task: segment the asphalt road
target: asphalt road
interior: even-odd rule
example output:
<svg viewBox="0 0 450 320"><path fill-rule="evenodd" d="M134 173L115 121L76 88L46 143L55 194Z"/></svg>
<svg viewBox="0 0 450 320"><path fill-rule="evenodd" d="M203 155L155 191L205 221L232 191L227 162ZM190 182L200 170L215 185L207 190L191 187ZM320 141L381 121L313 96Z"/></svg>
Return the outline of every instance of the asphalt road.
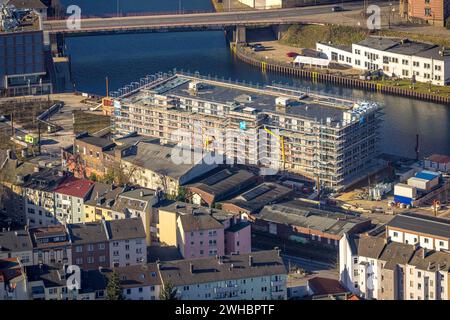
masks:
<svg viewBox="0 0 450 320"><path fill-rule="evenodd" d="M233 26L241 24L249 25L253 24L274 23L291 23L300 22L305 16L319 14L328 13L331 15L341 15L343 12L332 12L331 8L335 5L323 5L317 6L285 9L227 12L163 15L122 17L114 18L96 18L82 19L81 24L81 30L73 30L74 32L85 31L96 31L116 29L137 28L147 28L194 27L203 26ZM52 32L71 32L67 27L66 20L44 21L44 30ZM346 3L344 7L347 11L360 10L364 7L363 2Z"/></svg>

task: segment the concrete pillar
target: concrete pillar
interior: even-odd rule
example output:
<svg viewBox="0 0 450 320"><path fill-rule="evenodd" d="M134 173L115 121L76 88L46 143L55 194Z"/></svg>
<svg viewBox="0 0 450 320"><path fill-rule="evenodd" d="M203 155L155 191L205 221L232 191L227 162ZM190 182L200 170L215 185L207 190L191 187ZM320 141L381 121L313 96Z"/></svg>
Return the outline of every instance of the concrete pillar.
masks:
<svg viewBox="0 0 450 320"><path fill-rule="evenodd" d="M246 27L244 26L236 26L234 37L234 41L238 44L244 43L248 42L246 40Z"/></svg>

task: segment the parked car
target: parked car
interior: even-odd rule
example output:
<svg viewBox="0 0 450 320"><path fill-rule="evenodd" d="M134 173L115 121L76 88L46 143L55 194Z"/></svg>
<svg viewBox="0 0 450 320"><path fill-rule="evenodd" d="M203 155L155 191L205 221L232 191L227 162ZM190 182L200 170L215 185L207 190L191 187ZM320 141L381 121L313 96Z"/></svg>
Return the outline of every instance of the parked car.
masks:
<svg viewBox="0 0 450 320"><path fill-rule="evenodd" d="M344 11L344 8L340 6L335 6L333 7L332 8L332 12L339 12Z"/></svg>
<svg viewBox="0 0 450 320"><path fill-rule="evenodd" d="M290 58L294 58L298 56L299 56L299 54L295 52L289 52L285 55Z"/></svg>

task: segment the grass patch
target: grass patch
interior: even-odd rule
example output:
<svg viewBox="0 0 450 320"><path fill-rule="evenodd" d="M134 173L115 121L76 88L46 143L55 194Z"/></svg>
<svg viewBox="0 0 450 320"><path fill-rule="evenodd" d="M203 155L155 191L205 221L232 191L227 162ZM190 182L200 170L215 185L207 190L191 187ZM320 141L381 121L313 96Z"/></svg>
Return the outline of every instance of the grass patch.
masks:
<svg viewBox="0 0 450 320"><path fill-rule="evenodd" d="M84 132L91 134L95 133L111 125L111 118L108 116L97 114L90 113L82 111L74 111L74 133L77 134Z"/></svg>
<svg viewBox="0 0 450 320"><path fill-rule="evenodd" d="M376 33L369 34L371 33L366 29L348 26L328 25L291 25L280 41L283 44L303 48L315 48L317 42L330 42L337 45L344 45L349 46L353 43L356 43L363 40L370 35L376 35L393 37L406 38L417 41L426 42L448 47L450 46L450 38L421 34L388 30L382 30Z"/></svg>

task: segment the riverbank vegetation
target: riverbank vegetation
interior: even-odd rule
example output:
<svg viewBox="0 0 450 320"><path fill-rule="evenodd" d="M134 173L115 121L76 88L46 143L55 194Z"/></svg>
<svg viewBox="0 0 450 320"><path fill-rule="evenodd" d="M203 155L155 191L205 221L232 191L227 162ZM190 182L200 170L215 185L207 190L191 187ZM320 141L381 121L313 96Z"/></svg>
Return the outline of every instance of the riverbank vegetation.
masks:
<svg viewBox="0 0 450 320"><path fill-rule="evenodd" d="M375 35L406 38L413 40L434 43L443 46L450 47L450 39L446 37L441 37L433 35L419 34L399 31L387 30L382 30L375 33L370 33L368 29L348 26L328 25L291 25L280 41L282 44L304 48L315 48L317 42L330 42L337 45L342 45L349 46L353 43L359 42L371 34Z"/></svg>

